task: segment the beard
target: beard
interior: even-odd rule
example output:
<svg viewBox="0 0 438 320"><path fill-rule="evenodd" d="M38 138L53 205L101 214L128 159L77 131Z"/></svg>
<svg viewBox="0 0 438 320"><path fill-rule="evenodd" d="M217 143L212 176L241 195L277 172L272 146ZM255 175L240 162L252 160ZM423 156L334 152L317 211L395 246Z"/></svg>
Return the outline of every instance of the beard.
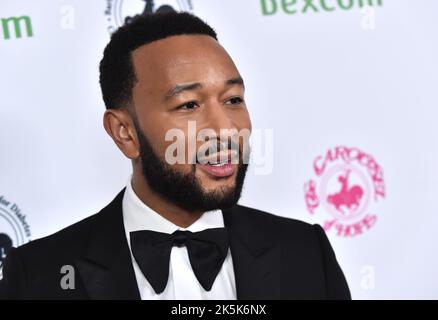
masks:
<svg viewBox="0 0 438 320"><path fill-rule="evenodd" d="M214 190L205 190L200 181L196 176L196 164L193 164L190 173L185 173L181 172L160 158L153 149L152 145L137 124L135 125L140 146L140 159L143 176L151 190L152 190L170 202L187 211L209 211L219 209L226 209L236 205L240 197L248 167L248 163L243 163L240 148L239 149L239 161L234 186L221 186Z"/></svg>

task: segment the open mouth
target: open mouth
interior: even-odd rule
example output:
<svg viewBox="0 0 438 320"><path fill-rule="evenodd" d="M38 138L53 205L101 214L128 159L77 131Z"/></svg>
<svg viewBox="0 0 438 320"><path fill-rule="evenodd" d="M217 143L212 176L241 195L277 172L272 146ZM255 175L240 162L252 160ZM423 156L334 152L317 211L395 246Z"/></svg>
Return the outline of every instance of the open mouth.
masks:
<svg viewBox="0 0 438 320"><path fill-rule="evenodd" d="M225 150L227 151L222 151L210 156L197 159L197 163L198 167L206 173L211 176L218 177L227 177L231 176L235 172L237 165L239 161L238 152L234 150Z"/></svg>
<svg viewBox="0 0 438 320"><path fill-rule="evenodd" d="M212 155L208 156L198 157L196 162L197 164L215 166L222 166L228 164L238 164L239 162L239 156L238 151L234 150L226 150L224 151L218 152Z"/></svg>

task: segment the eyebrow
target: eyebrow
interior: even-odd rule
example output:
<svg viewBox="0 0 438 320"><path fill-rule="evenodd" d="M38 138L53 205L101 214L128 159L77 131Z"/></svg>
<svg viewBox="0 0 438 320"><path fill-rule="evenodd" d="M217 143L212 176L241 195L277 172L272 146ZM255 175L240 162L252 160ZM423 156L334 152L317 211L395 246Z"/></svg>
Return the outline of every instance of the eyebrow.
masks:
<svg viewBox="0 0 438 320"><path fill-rule="evenodd" d="M226 82L225 80L225 85L230 86L235 85L239 85L243 88L245 88L243 79L241 78L243 77L238 76L238 77L230 79L229 78Z"/></svg>
<svg viewBox="0 0 438 320"><path fill-rule="evenodd" d="M193 83L185 84L180 84L175 86L168 91L165 95L164 100L167 101L177 95L185 91L190 91L202 88L203 86L201 83L197 82ZM242 87L243 88L245 88L243 78L239 76L238 77L232 78L225 81L225 85L228 86L238 85Z"/></svg>

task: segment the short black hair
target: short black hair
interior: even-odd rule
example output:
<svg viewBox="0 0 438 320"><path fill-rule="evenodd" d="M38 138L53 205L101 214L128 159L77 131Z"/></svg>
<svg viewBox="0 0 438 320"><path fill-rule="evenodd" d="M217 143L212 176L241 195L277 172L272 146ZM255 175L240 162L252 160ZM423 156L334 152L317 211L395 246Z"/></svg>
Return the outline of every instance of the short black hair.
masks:
<svg viewBox="0 0 438 320"><path fill-rule="evenodd" d="M143 45L175 35L198 34L211 36L217 41L217 35L213 28L199 18L187 12L174 12L160 13L138 15L129 20L121 27L112 34L111 39L104 50L103 58L100 63L100 84L105 105L107 109L119 109L124 107L132 101L132 89L136 81L135 71L133 66L131 52Z"/></svg>

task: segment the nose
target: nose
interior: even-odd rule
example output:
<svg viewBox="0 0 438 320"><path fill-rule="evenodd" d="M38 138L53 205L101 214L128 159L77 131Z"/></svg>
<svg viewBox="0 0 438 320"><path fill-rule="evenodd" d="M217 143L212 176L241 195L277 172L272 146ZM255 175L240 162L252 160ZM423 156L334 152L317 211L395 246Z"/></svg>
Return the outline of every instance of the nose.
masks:
<svg viewBox="0 0 438 320"><path fill-rule="evenodd" d="M221 130L236 130L237 128L235 123L232 117L232 113L228 111L225 107L218 103L214 103L209 106L206 111L206 116L207 120L206 123L206 127L214 130L218 138L221 134Z"/></svg>

